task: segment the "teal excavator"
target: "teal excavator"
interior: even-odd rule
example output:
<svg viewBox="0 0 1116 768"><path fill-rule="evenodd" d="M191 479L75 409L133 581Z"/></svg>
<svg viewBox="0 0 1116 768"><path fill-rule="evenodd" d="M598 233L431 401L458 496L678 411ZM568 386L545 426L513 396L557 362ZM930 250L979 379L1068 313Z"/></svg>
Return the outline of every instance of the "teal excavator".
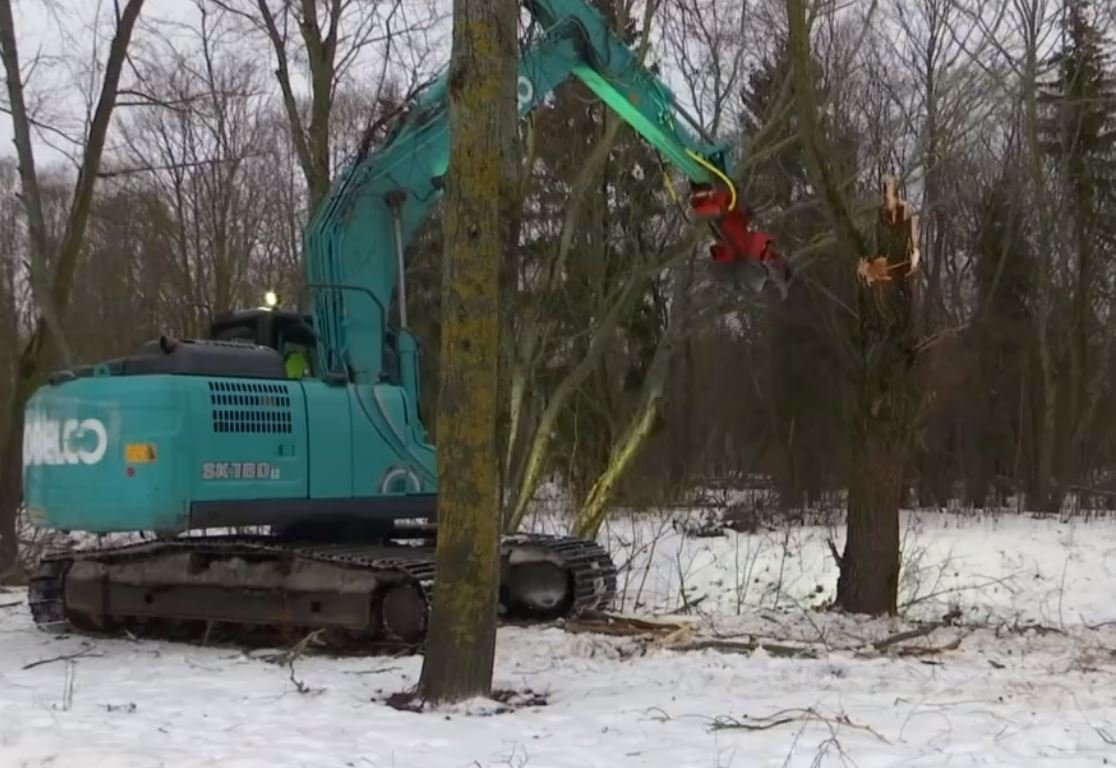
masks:
<svg viewBox="0 0 1116 768"><path fill-rule="evenodd" d="M304 260L311 310L304 313L268 306L215 317L207 339L158 338L130 355L53 373L26 405L23 450L25 508L33 524L76 534L140 534L127 543L88 542L44 555L30 581L28 601L35 621L44 628L186 637L309 633L362 647L417 647L425 638L437 535L436 455L419 416L419 343L408 327L404 261L409 243L439 198L451 156L445 72L410 100L378 147L361 151L338 177L304 232ZM752 272L754 291L773 283L784 290L789 273L769 234L753 230L732 178L730 148L713 142L592 6L580 0L526 0L536 33L522 51L518 71L518 113L523 118L571 77L581 81L690 179L690 208L710 226L714 264ZM616 588L616 565L598 543L568 536L510 534L502 540L500 610L509 620L545 620L608 607Z"/></svg>

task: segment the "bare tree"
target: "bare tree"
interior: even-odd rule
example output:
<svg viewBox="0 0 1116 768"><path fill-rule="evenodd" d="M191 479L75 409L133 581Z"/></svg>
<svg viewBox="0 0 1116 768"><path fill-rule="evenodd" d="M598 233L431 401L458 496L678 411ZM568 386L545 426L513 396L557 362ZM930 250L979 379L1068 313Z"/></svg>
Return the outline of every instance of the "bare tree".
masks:
<svg viewBox="0 0 1116 768"><path fill-rule="evenodd" d="M695 115L712 135L718 135L726 125L731 125L742 110L740 100L741 86L753 61L748 60L763 53L754 46L761 37L762 20L756 17L753 0L665 0L661 4L664 50L673 66L677 68L689 102L694 105Z"/></svg>
<svg viewBox="0 0 1116 768"><path fill-rule="evenodd" d="M23 78L10 0L1 0L0 5L0 56L3 60L21 179L21 192L30 232L33 281L39 315L32 333L20 351L18 376L9 404L9 418L0 463L0 572L7 572L16 560L15 518L22 493L20 463L24 406L48 364L57 357L68 365L71 353L60 328L88 221L94 191L130 40L144 0L129 0L116 18L115 31L105 60L99 96L84 138L79 170L63 235L55 245L48 242L39 180L31 137L31 118L25 98Z"/></svg>
<svg viewBox="0 0 1116 768"><path fill-rule="evenodd" d="M198 0L199 25L184 52L181 43L169 41L150 53L139 74L151 98L133 110L132 118L123 127L122 168L108 173L146 174L157 185L174 216L176 257L171 270L181 300L175 311L181 317L197 314L195 307L203 304L213 312L224 312L262 294L264 287L248 285L247 280L267 208L274 204L275 193L261 173L275 157L269 150L268 100L256 61L237 52L240 40L223 31L222 12L212 13L206 0Z"/></svg>
<svg viewBox="0 0 1116 768"><path fill-rule="evenodd" d="M275 74L290 128L291 137L308 189L308 209L312 211L328 191L332 175L331 121L339 84L367 50L377 45L382 46L378 83L387 84L389 63L405 49L397 41L406 34L419 34L433 27L437 15L424 3L406 3L401 0L279 0L208 0L237 15L268 40L276 61ZM308 71L309 103L305 107L296 90L299 82L295 65L304 60Z"/></svg>
<svg viewBox="0 0 1116 768"><path fill-rule="evenodd" d="M825 202L825 209L849 264L857 263L866 284L859 290L855 334L857 358L857 398L852 421L852 458L849 481L847 540L843 554L834 553L840 568L837 605L851 612L875 614L896 613L900 561L898 513L904 498L904 482L911 447L910 436L918 391L913 388L912 376L917 350L913 321L912 273L917 262L917 232L906 202L899 199L894 179L885 186L874 245L862 234L852 201L835 176L827 139L819 125L820 114L812 73L811 24L802 0L786 0L790 49L801 135L810 174Z"/></svg>

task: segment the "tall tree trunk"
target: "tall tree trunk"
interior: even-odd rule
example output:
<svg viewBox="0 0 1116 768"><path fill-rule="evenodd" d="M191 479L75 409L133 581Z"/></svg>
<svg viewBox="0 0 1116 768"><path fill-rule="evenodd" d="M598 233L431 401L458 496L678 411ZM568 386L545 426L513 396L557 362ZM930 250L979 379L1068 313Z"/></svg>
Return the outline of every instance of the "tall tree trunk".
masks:
<svg viewBox="0 0 1116 768"><path fill-rule="evenodd" d="M1020 5L1024 49L1024 66L1020 77L1024 110L1024 131L1026 143L1031 196L1028 202L1038 225L1037 265L1034 286L1034 308L1032 312L1040 370L1041 398L1042 407L1037 416L1036 476L1032 481L1037 499L1030 500L1030 505L1035 509L1052 510L1060 508L1061 499L1054 485L1059 374L1052 346L1054 298L1052 294L1054 222L1058 214L1046 191L1046 180L1042 162L1043 150L1040 139L1039 86L1040 58L1039 48L1045 7L1043 3L1033 2Z"/></svg>
<svg viewBox="0 0 1116 768"><path fill-rule="evenodd" d="M1055 479L1058 395L1058 374L1049 336L1050 319L1049 298L1036 313L1038 349L1042 384L1041 399L1042 407L1039 425L1036 494L1037 498L1032 504L1033 508L1048 512L1057 512L1061 506L1061 497L1055 483ZM1049 294L1050 288L1040 285L1037 289L1042 294Z"/></svg>
<svg viewBox="0 0 1116 768"><path fill-rule="evenodd" d="M877 226L877 254L872 260L861 263L868 268L865 283L859 290L858 345L861 357L861 377L853 428L853 456L848 505L847 542L839 563L840 573L837 588L837 606L849 612L877 615L896 613L900 557L899 516L911 447L910 437L918 404L912 376L917 353L913 319L911 260L917 249L913 221L905 203L896 196L896 181L888 178Z"/></svg>
<svg viewBox="0 0 1116 768"><path fill-rule="evenodd" d="M499 293L502 257L507 247L506 199L517 188L514 151L516 126L517 6L515 0L455 0L453 38L449 80L451 151L444 222L443 315L439 403L437 579L434 588L431 622L420 682L420 695L429 702L455 701L490 693L495 646L499 576L500 496L499 488L500 462L497 437L499 366Z"/></svg>
<svg viewBox="0 0 1116 768"><path fill-rule="evenodd" d="M34 383L37 379L35 368L35 361L44 331L45 324L41 323L24 348L17 362L17 375L10 398L3 443L0 447L0 499L0 582L19 581L17 570L19 553L17 524L18 512L22 499L22 445L24 406L34 390Z"/></svg>

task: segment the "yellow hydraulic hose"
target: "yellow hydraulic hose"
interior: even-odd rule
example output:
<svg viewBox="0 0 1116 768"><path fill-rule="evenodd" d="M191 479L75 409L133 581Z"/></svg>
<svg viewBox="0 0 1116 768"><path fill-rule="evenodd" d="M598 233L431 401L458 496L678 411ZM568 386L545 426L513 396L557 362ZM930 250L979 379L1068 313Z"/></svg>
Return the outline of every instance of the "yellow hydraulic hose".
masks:
<svg viewBox="0 0 1116 768"><path fill-rule="evenodd" d="M735 186L729 177L707 160L692 150L686 149L686 153L696 162L723 182L729 189L731 193L731 197L730 210L735 209L737 200L737 191Z"/></svg>

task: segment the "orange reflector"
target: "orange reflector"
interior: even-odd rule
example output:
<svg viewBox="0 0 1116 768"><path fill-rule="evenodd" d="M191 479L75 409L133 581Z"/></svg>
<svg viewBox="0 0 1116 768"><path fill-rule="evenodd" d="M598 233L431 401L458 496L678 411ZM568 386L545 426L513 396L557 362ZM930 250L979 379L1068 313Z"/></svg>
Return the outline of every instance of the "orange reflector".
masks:
<svg viewBox="0 0 1116 768"><path fill-rule="evenodd" d="M156 447L154 443L128 443L125 447L125 458L128 463L149 463L156 461Z"/></svg>

